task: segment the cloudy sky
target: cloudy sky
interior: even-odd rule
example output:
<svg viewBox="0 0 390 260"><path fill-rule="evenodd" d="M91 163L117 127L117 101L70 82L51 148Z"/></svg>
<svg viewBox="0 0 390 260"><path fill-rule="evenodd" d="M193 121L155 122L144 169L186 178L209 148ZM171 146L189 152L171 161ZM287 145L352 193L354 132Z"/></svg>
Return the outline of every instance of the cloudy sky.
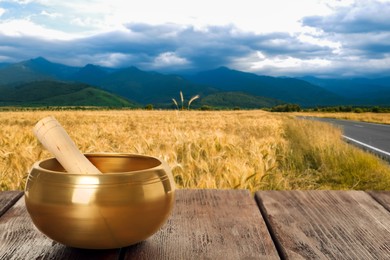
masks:
<svg viewBox="0 0 390 260"><path fill-rule="evenodd" d="M282 76L301 76L305 75L346 77L363 76L390 76L390 0L195 0L190 1L170 0L159 1L145 0L88 0L0 0L0 63L16 62L42 56L53 62L76 66L83 66L89 63L110 67L121 67L136 66L142 69L169 72L182 70L195 71L211 69L221 66L265 75Z"/></svg>

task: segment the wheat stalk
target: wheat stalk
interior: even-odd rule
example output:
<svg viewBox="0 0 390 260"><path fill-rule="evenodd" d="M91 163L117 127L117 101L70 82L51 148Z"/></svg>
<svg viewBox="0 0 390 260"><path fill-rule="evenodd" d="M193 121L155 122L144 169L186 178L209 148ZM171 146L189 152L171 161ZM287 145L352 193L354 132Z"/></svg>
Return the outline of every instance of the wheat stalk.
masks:
<svg viewBox="0 0 390 260"><path fill-rule="evenodd" d="M178 110L179 110L179 107L177 102L173 97L172 99L173 103L175 104Z"/></svg>
<svg viewBox="0 0 390 260"><path fill-rule="evenodd" d="M182 107L182 111L184 108L184 99L182 91L180 91L180 95Z"/></svg>
<svg viewBox="0 0 390 260"><path fill-rule="evenodd" d="M201 96L197 95L193 97L189 100L188 105L188 111L190 108L190 106L192 102L200 97Z"/></svg>
<svg viewBox="0 0 390 260"><path fill-rule="evenodd" d="M291 113L283 114L270 113L258 110L242 111L216 111L212 112L194 111L181 111L179 121L177 115L178 111L146 111L142 110L92 111L56 111L12 112L0 113L0 190L23 190L27 175L33 163L52 156L39 143L31 131L35 123L41 118L51 115L57 118L70 133L78 148L85 153L103 152L134 153L146 154L162 158L170 165L177 186L181 188L203 188L224 189L231 188L248 189L253 192L263 189L363 189L389 190L390 186L390 170L388 164L343 142L341 138L341 131L315 122L292 119ZM387 114L369 115L384 118Z"/></svg>

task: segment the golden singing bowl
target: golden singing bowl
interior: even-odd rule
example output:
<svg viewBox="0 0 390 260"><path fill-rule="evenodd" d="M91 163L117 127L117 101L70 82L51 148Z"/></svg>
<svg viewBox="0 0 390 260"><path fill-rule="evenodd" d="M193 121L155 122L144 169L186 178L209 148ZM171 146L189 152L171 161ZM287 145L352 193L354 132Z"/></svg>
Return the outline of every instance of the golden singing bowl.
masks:
<svg viewBox="0 0 390 260"><path fill-rule="evenodd" d="M166 221L173 207L175 186L169 166L160 159L147 156L128 154L86 154L87 158L104 174L86 175L67 174L55 157L35 163L30 171L25 190L25 200L27 209L35 226L43 233L53 240L72 247L91 249L104 249L124 247L144 240L156 232Z"/></svg>

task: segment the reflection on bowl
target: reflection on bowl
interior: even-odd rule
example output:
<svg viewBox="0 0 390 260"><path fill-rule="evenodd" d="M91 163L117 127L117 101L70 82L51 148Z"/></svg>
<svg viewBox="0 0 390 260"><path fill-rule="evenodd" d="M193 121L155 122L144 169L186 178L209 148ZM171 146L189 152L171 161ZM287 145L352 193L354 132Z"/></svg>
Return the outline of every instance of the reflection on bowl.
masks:
<svg viewBox="0 0 390 260"><path fill-rule="evenodd" d="M160 159L147 156L128 154L86 154L87 158L104 174L90 175L67 174L55 158L49 159L35 163L30 171L25 190L25 200L27 209L35 226L43 233L53 240L72 247L95 249L103 249L124 247L144 240L156 232L166 221L173 207L175 186L169 166Z"/></svg>

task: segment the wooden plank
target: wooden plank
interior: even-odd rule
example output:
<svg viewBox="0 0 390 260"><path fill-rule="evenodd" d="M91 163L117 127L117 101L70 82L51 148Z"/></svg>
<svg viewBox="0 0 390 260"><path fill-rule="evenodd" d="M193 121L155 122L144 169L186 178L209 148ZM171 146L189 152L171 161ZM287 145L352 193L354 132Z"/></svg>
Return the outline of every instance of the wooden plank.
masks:
<svg viewBox="0 0 390 260"><path fill-rule="evenodd" d="M390 191L369 191L368 193L379 203L384 207L390 212Z"/></svg>
<svg viewBox="0 0 390 260"><path fill-rule="evenodd" d="M55 242L48 238L35 228L29 216L25 207L24 197L21 197L0 219L0 259L83 259L118 259L120 253L120 249L108 250L86 250L71 248Z"/></svg>
<svg viewBox="0 0 390 260"><path fill-rule="evenodd" d="M2 216L11 206L17 202L19 198L23 195L23 192L21 191L2 191L4 192L0 192L0 216Z"/></svg>
<svg viewBox="0 0 390 260"><path fill-rule="evenodd" d="M238 190L176 190L176 203L172 214L166 225L154 235L145 241L130 247L124 253L125 259L249 259L279 259L278 255L267 229L255 202L248 191Z"/></svg>
<svg viewBox="0 0 390 260"><path fill-rule="evenodd" d="M302 259L390 259L390 213L363 191L261 191L256 193L256 199L268 224L282 258Z"/></svg>

